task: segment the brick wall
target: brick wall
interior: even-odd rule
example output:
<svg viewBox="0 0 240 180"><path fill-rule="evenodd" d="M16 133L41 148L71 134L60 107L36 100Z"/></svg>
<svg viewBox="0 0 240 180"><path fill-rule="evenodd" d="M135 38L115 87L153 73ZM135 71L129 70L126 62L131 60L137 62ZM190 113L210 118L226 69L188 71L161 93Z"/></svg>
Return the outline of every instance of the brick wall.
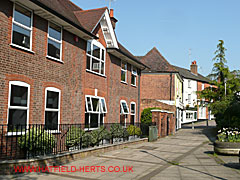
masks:
<svg viewBox="0 0 240 180"><path fill-rule="evenodd" d="M173 101L175 97L175 75L173 74L149 74L143 73L141 77L141 99L150 99L167 100L171 100ZM170 83L171 81L171 75L172 77L172 83ZM171 91L171 96L170 93L170 89Z"/></svg>
<svg viewBox="0 0 240 180"><path fill-rule="evenodd" d="M48 21L34 14L33 21L33 38L32 45L34 53L24 51L10 46L11 40L13 3L9 1L0 1L0 20L1 24L0 35L0 87L0 123L7 123L8 101L9 81L23 81L30 85L30 111L29 123L44 123L45 87L55 87L61 90L61 113L60 115L61 123L84 123L85 115L85 95L94 95L97 88L98 96L105 97L108 111L105 118L105 122L120 122L120 100L125 99L130 109L130 102L136 102L136 111L137 109L139 82L136 87L131 86L130 77L131 79L131 68L129 63L127 72L128 84L121 83L121 61L118 57L110 56L107 52L106 59L106 78L92 73L86 72L86 41L80 38L78 42L74 42L74 35L67 31L63 30L63 49L62 54L63 63L46 58L47 52L47 41ZM99 26L96 31L99 36L99 41L106 47L102 31ZM130 116L128 116L128 122L130 122ZM138 118L136 113L136 119Z"/></svg>

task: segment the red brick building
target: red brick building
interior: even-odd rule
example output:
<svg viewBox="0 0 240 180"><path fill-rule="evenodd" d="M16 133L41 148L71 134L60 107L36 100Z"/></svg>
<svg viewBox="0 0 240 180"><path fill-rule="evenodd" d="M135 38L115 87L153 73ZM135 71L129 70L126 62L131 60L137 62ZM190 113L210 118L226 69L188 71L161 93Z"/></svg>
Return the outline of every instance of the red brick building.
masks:
<svg viewBox="0 0 240 180"><path fill-rule="evenodd" d="M0 93L0 120L1 124L15 125L18 124L45 124L50 130L58 130L58 124L73 123L84 123L93 128L107 122L130 122L134 123L139 121L139 108L140 94L139 81L141 74L141 70L146 67L117 41L114 29L117 21L113 16L113 12L109 13L108 8L103 8L91 10L84 10L74 4L68 0L55 1L41 0L26 0L18 1L2 0L0 3L0 20L1 24L0 33L0 82L1 86Z"/></svg>
<svg viewBox="0 0 240 180"><path fill-rule="evenodd" d="M142 57L138 57L141 61L149 67L142 71L141 82L141 113L145 108L152 107L158 107L162 110L169 111L173 113L173 119L169 125L173 129L169 129L169 131L173 132L177 129L181 127L181 122L182 100L182 79L178 72L161 54L156 48L151 49L146 55ZM164 127L166 126L161 126ZM166 135L161 135L164 136Z"/></svg>

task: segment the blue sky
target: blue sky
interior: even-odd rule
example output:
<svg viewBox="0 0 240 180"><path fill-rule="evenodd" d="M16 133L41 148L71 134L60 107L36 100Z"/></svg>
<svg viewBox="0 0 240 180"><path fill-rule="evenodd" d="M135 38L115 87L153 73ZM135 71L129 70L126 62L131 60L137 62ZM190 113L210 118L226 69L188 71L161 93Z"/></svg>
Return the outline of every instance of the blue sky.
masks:
<svg viewBox="0 0 240 180"><path fill-rule="evenodd" d="M240 60L239 56L240 48L240 0L115 0L111 6L114 10L115 17L119 20L116 29L118 40L135 55L144 55L155 46L171 64L187 68L189 68L190 63L189 56L189 49L191 49L191 60L196 60L199 67L199 72L204 75L208 75L211 71L213 62L212 61L217 44L220 39L224 40L227 51L226 56L230 70L239 69L240 65ZM85 10L90 9L108 6L108 0L71 0L76 4Z"/></svg>

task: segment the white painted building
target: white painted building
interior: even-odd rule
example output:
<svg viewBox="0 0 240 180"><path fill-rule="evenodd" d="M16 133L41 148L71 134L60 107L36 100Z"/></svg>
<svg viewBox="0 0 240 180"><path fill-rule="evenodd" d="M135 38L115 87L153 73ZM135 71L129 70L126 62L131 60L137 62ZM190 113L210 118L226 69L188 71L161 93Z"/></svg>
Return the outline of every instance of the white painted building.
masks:
<svg viewBox="0 0 240 180"><path fill-rule="evenodd" d="M183 107L184 105L182 117L183 116L182 120L182 124L187 123L195 122L199 119L209 119L208 115L210 114L210 113L205 105L205 107L200 106L202 100L198 99L197 92L198 91L204 90L205 85L209 85L210 80L203 76L197 72L197 66L196 61L193 61L190 67L190 70L174 66L182 77L183 79Z"/></svg>

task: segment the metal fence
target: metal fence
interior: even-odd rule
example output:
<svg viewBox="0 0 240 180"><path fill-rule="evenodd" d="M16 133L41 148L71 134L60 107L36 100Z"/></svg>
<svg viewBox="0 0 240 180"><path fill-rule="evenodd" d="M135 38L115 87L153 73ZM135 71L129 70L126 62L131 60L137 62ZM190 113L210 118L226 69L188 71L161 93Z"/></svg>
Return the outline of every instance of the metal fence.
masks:
<svg viewBox="0 0 240 180"><path fill-rule="evenodd" d="M105 123L97 128L91 128L87 125L83 124L56 124L52 126L40 124L16 125L0 125L0 160L21 159L26 159L33 158L41 156L59 154L78 150L85 149L96 146L101 146L107 144L112 144L124 141L129 141L134 139L148 136L148 125L137 123L133 125L129 124Z"/></svg>

